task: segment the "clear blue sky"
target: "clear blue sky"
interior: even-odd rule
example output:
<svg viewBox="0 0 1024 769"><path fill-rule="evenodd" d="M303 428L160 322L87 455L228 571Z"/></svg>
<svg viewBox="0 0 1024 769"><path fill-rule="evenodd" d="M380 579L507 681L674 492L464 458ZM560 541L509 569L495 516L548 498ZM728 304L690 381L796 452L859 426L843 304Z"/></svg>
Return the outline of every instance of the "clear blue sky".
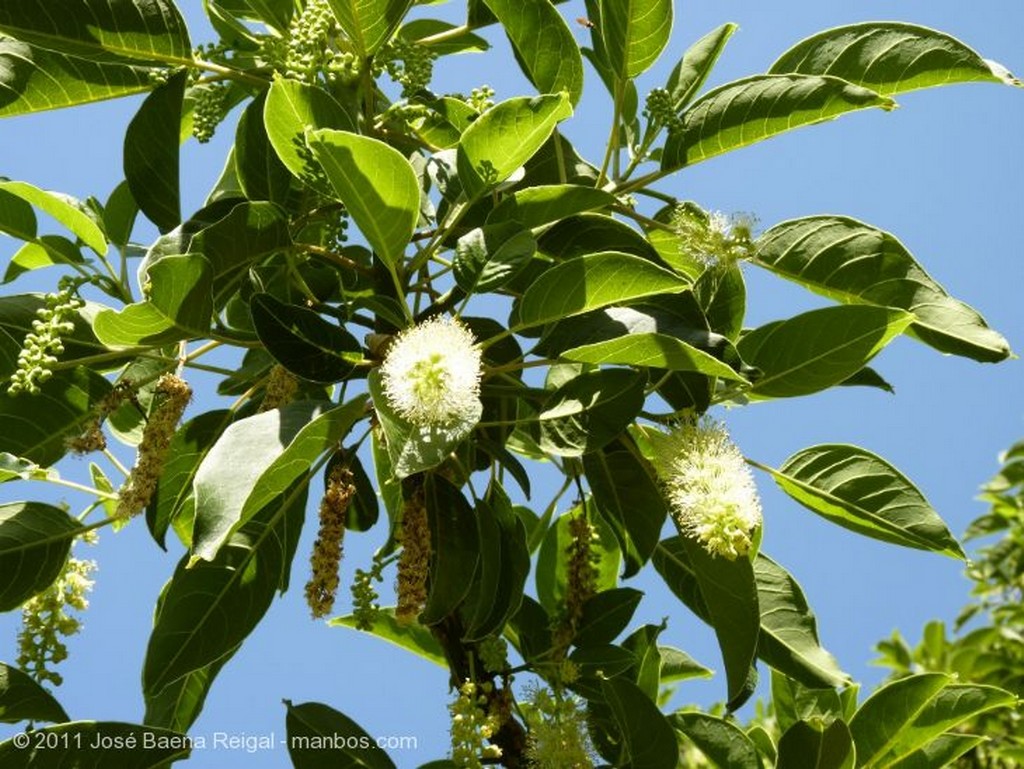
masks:
<svg viewBox="0 0 1024 769"><path fill-rule="evenodd" d="M1020 207L1024 194L1024 91L979 83L903 95L895 113L859 113L825 125L801 130L705 163L662 183L662 189L726 212L754 212L764 227L791 217L823 213L847 214L895 233L950 292L979 309L1019 353L1024 347ZM1013 360L994 366L946 357L908 339L898 339L874 364L896 388L896 396L849 387L799 400L765 403L723 415L745 454L770 465L815 442L850 442L882 454L914 480L957 534L983 509L974 499L978 485L996 470L996 453L1024 435L1021 361ZM314 527L309 525L296 560L292 590L274 605L240 652L222 672L192 733L285 734L282 699L323 701L345 712L375 735L415 735L420 749L392 755L398 767L412 767L447 753L446 672L371 637L309 621L301 590ZM798 577L817 613L823 642L853 676L871 686L883 672L868 666L872 644L897 628L914 640L926 619L953 618L969 592L959 562L867 540L825 523L796 505L758 476L765 509L765 550ZM1019 74L1024 70L1024 3L866 0L858 3L736 0L728 3L678 3L674 38L664 62L641 80L641 93L659 84L688 44L725 20L741 24L712 77L712 85L765 70L788 45L829 26L870 19L901 19L947 31ZM157 550L139 519L120 533L105 532L92 554L101 564L84 632L72 640L59 698L73 718L140 721L143 711L139 680L155 599L179 555ZM0 121L0 174L75 195L105 197L121 178L121 140L138 98ZM664 639L717 670L722 668L712 634L649 576L635 582L649 593L635 618L638 623L670 618ZM496 88L498 100L529 91L500 44L490 56L456 59L439 69L438 89L467 91L486 82ZM750 301L747 324L755 325L822 304L820 300L755 270L748 270ZM210 145L184 147L185 211L198 207L223 164L233 119ZM595 157L607 133L608 104L588 69L587 95L566 133ZM197 767L280 767L288 762L281 750L246 754L197 750L190 764ZM356 566L365 566L381 532L347 538L343 586ZM678 700L710 703L724 696L724 680L720 675L710 682L684 685ZM0 617L0 659L14 662L17 615ZM196 43L206 38L197 0L182 0ZM41 487L0 485L0 502L46 492ZM18 244L0 237L0 260L12 255ZM560 6L569 19L583 13L581 1ZM82 462L65 466L66 476L88 472ZM451 15L460 3L424 10Z"/></svg>

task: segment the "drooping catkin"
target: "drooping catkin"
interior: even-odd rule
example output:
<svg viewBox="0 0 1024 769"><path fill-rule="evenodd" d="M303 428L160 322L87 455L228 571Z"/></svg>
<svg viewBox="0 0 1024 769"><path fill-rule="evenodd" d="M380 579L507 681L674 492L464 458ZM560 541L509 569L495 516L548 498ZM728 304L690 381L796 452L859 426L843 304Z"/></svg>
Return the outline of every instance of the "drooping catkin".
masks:
<svg viewBox="0 0 1024 769"><path fill-rule="evenodd" d="M346 517L349 506L356 492L352 472L342 464L338 464L331 470L319 508L319 531L313 547L311 558L311 577L305 587L306 600L314 618L324 617L332 610L339 586L339 569L342 556Z"/></svg>
<svg viewBox="0 0 1024 769"><path fill-rule="evenodd" d="M412 624L426 604L427 596L427 583L431 550L431 537L427 510L422 489L418 487L405 501L400 533L402 551L398 562L396 620L402 624Z"/></svg>

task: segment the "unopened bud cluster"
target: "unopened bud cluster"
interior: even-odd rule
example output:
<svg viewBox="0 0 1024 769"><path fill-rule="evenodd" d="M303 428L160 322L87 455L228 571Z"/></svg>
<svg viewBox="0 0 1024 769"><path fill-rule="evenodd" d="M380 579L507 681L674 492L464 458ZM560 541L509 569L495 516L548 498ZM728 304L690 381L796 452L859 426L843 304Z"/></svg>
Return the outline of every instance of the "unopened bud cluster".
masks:
<svg viewBox="0 0 1024 769"><path fill-rule="evenodd" d="M208 83L193 88L190 93L194 101L192 116L192 134L199 143L208 143L214 136L217 128L226 115L228 99L228 85L224 83Z"/></svg>
<svg viewBox="0 0 1024 769"><path fill-rule="evenodd" d="M427 598L427 584L431 551L431 536L427 510L422 489L418 489L405 501L399 538L403 548L398 562L396 620L401 624L409 624L414 622L425 605Z"/></svg>
<svg viewBox="0 0 1024 769"><path fill-rule="evenodd" d="M334 43L338 31L336 21L328 0L310 0L302 12L294 16L284 39L270 41L265 52L274 69L284 77L311 84L317 83L321 77L328 82L350 82L358 78L358 63L353 53L336 50Z"/></svg>
<svg viewBox="0 0 1024 769"><path fill-rule="evenodd" d="M311 577L305 588L306 601L314 618L320 618L327 615L333 607L340 581L339 574L347 512L356 491L351 470L339 463L331 470L319 510L319 529L311 557Z"/></svg>
<svg viewBox="0 0 1024 769"><path fill-rule="evenodd" d="M476 113L481 114L494 105L493 98L496 92L488 85L484 85L479 88L473 88L469 96L465 101Z"/></svg>
<svg viewBox="0 0 1024 769"><path fill-rule="evenodd" d="M50 293L45 296L46 306L38 309L32 324L32 331L27 334L17 360L16 369L11 376L7 395L13 396L25 392L35 395L41 393L40 385L46 382L53 374L53 366L64 351L63 336L74 332L74 324L70 319L84 304L71 285L64 285L57 293Z"/></svg>
<svg viewBox="0 0 1024 769"><path fill-rule="evenodd" d="M506 641L500 636L491 635L486 637L477 644L476 654L485 671L492 674L500 674L508 669L508 646Z"/></svg>
<svg viewBox="0 0 1024 769"><path fill-rule="evenodd" d="M95 561L81 560L72 557L68 559L61 574L51 586L25 603L22 609L22 627L18 635L19 655L17 661L18 667L40 683L48 682L59 686L64 679L52 667L67 658L67 648L63 639L75 634L81 629L81 620L70 612L81 612L88 608L87 595L93 584L89 576L96 567Z"/></svg>
<svg viewBox="0 0 1024 769"><path fill-rule="evenodd" d="M456 766L471 769L483 769L483 759L497 759L501 757L501 749L495 745L489 745L488 740L500 729L500 717L490 712L489 696L493 691L493 685L489 683L476 683L467 679L459 688L458 698L449 706L452 719L450 729L452 749L452 763Z"/></svg>
<svg viewBox="0 0 1024 769"><path fill-rule="evenodd" d="M267 377L263 398L260 404L259 412L264 412L283 407L292 401L298 389L298 380L283 366L276 364L271 369Z"/></svg>
<svg viewBox="0 0 1024 769"><path fill-rule="evenodd" d="M655 88L647 94L644 112L651 122L665 126L672 132L682 128L683 120L676 111L671 94L664 88Z"/></svg>
<svg viewBox="0 0 1024 769"><path fill-rule="evenodd" d="M402 85L402 98L410 98L427 88L433 76L433 67L437 54L425 46L396 37L386 45L378 55L391 79Z"/></svg>

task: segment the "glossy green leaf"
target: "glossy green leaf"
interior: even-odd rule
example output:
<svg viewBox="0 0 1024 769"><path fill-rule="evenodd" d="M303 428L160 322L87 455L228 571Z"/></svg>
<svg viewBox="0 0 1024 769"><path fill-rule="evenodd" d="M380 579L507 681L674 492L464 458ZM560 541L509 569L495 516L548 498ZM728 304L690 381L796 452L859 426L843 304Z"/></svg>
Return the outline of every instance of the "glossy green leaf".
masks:
<svg viewBox="0 0 1024 769"><path fill-rule="evenodd" d="M344 328L328 321L316 312L301 306L280 301L269 293L258 293L250 299L252 319L257 335L273 357L293 374L313 382L332 383L344 379L352 373L355 365L362 357L360 343Z"/></svg>
<svg viewBox="0 0 1024 769"><path fill-rule="evenodd" d="M794 724L783 734L779 742L776 769L852 769L860 765L850 733L850 729L845 722L838 720L826 726L800 721Z"/></svg>
<svg viewBox="0 0 1024 769"><path fill-rule="evenodd" d="M261 22L281 32L286 31L295 11L296 6L293 0L216 0L216 5L234 17L240 19Z"/></svg>
<svg viewBox="0 0 1024 769"><path fill-rule="evenodd" d="M757 587L761 626L758 644L758 656L772 667L808 686L821 686L834 687L848 684L851 680L841 669L833 656L821 647L818 637L816 620L798 583L786 570L764 554L759 553L753 564Z"/></svg>
<svg viewBox="0 0 1024 769"><path fill-rule="evenodd" d="M66 454L65 438L79 433L92 417L92 409L111 391L111 385L103 376L83 367L76 366L56 373L42 385L40 395L21 394L15 397L0 396L0 451L7 452L44 466L53 464Z"/></svg>
<svg viewBox="0 0 1024 769"><path fill-rule="evenodd" d="M121 181L114 189L104 205L102 218L105 232L107 237L112 244L121 247L127 246L130 240L139 211L138 206L132 195L127 181Z"/></svg>
<svg viewBox="0 0 1024 769"><path fill-rule="evenodd" d="M572 108L568 95L563 93L556 95L543 95L531 98L517 97L499 103L489 109L462 134L457 151L457 164L459 179L468 198L473 200L506 179L536 153L552 133L558 122L571 116Z"/></svg>
<svg viewBox="0 0 1024 769"><path fill-rule="evenodd" d="M828 724L835 720L844 718L843 704L835 688L814 688L805 686L777 670L772 669L771 674L771 695L772 705L779 730L784 732L799 721Z"/></svg>
<svg viewBox="0 0 1024 769"><path fill-rule="evenodd" d="M888 542L918 549L933 551L956 558L966 559L962 549L938 515L913 483L882 458L859 447L839 444L827 444L807 448L788 458L778 470L766 469L785 492L810 510L835 523L858 533Z"/></svg>
<svg viewBox="0 0 1024 769"><path fill-rule="evenodd" d="M952 733L941 735L933 740L927 745L916 751L905 758L891 765L891 769L943 769L950 766L955 766L956 759L967 753L976 746L986 741L985 737L981 735Z"/></svg>
<svg viewBox="0 0 1024 769"><path fill-rule="evenodd" d="M373 249L382 259L391 264L400 262L417 224L420 204L420 186L414 170L408 160L398 151L378 140L342 131L321 128L308 134L307 139L316 159L322 166L335 190L337 198L343 202L352 218Z"/></svg>
<svg viewBox="0 0 1024 769"><path fill-rule="evenodd" d="M147 300L129 305L119 311L104 309L98 313L93 325L97 338L105 345L112 348L161 345L193 337L202 337L208 334L213 311L212 283L214 270L205 258L196 254L185 254L178 256L168 256L153 264L149 269L150 290Z"/></svg>
<svg viewBox="0 0 1024 769"><path fill-rule="evenodd" d="M0 571L6 576L0 588L0 611L10 611L46 588L59 576L68 555L73 540L82 530L81 525L61 509L41 502L14 502L0 505Z"/></svg>
<svg viewBox="0 0 1024 769"><path fill-rule="evenodd" d="M556 617L565 603L568 574L568 559L567 550L572 542L570 523L573 516L582 514L581 506L577 506L559 517L547 531L540 546L535 574L536 594L543 610ZM595 554L594 566L597 571L594 587L598 592L616 587L620 556L614 540L601 521L591 515L590 520L600 535L592 547Z"/></svg>
<svg viewBox="0 0 1024 769"><path fill-rule="evenodd" d="M436 19L415 19L403 24L399 32L400 37L413 42L430 41L422 44L441 56L469 52L482 52L490 49L490 42L463 27ZM435 41L429 39L446 32L443 38Z"/></svg>
<svg viewBox="0 0 1024 769"><path fill-rule="evenodd" d="M653 702L634 683L619 677L601 681L601 688L621 735L624 756L621 765L636 769L676 769L679 758L679 751L672 727Z"/></svg>
<svg viewBox="0 0 1024 769"><path fill-rule="evenodd" d="M45 689L30 676L17 668L0 662L0 723L16 723L21 721L46 722L65 722L70 720L60 703Z"/></svg>
<svg viewBox="0 0 1024 769"><path fill-rule="evenodd" d="M127 59L183 64L192 60L192 48L184 21L172 0L70 0L61 7L61 13L48 12L47 6L34 3L4 3L0 8L0 31L22 41L64 54L99 61L123 61Z"/></svg>
<svg viewBox="0 0 1024 769"><path fill-rule="evenodd" d="M713 671L699 663L683 651L673 647L659 646L659 653L661 657L661 672L660 679L662 683L669 683L696 678L709 678L713 677Z"/></svg>
<svg viewBox="0 0 1024 769"><path fill-rule="evenodd" d="M515 221L528 228L537 228L582 213L612 206L616 203L615 197L606 191L588 186L568 184L534 186L519 190L506 197L488 216L488 223Z"/></svg>
<svg viewBox="0 0 1024 769"><path fill-rule="evenodd" d="M999 361L1011 354L1007 341L988 326L976 311L952 297L919 265L904 245L891 234L850 218L833 216L814 216L782 223L771 228L758 239L755 263L836 301L900 308L916 316L908 332L941 352L962 355L981 361Z"/></svg>
<svg viewBox="0 0 1024 769"><path fill-rule="evenodd" d="M745 361L762 371L762 375L752 386L752 393L768 397L796 397L820 391L841 383L858 371L894 338L908 328L915 317L901 310L863 305L849 305L822 308L803 313L787 320L771 323L751 331L739 340L737 348Z"/></svg>
<svg viewBox="0 0 1024 769"><path fill-rule="evenodd" d="M431 528L431 555L429 589L426 604L418 619L427 626L439 623L456 610L470 589L480 552L479 534L474 511L459 489L439 475L427 475L424 491L424 499Z"/></svg>
<svg viewBox="0 0 1024 769"><path fill-rule="evenodd" d="M286 700L287 713L286 722L289 756L295 769L324 769L329 766L341 769L395 769L395 765L373 737L347 716L321 703L311 702L295 705Z"/></svg>
<svg viewBox="0 0 1024 769"><path fill-rule="evenodd" d="M685 735L716 766L731 769L763 769L757 751L753 742L736 723L708 714L697 712L679 711L668 716L669 723L678 731Z"/></svg>
<svg viewBox="0 0 1024 769"><path fill-rule="evenodd" d="M488 224L472 230L458 240L453 263L453 273L457 284L466 294L489 292L501 287L513 278L535 254L537 244L532 232L518 222L505 221L497 224Z"/></svg>
<svg viewBox="0 0 1024 769"><path fill-rule="evenodd" d="M739 264L734 264L704 271L695 282L693 291L712 331L717 332L732 341L737 341L742 333L746 307L746 286Z"/></svg>
<svg viewBox="0 0 1024 769"><path fill-rule="evenodd" d="M180 192L180 127L185 89L189 74L182 70L157 88L147 97L130 123L125 134L123 159L125 178L139 209L164 233L181 223Z"/></svg>
<svg viewBox="0 0 1024 769"><path fill-rule="evenodd" d="M32 242L25 243L11 258L3 277L3 283L8 283L27 272L59 264L79 264L84 261L81 251L73 242L62 236L56 235L42 235Z"/></svg>
<svg viewBox="0 0 1024 769"><path fill-rule="evenodd" d="M599 252L612 251L626 253L654 262L659 262L659 254L645 237L627 224L608 215L590 212L570 217L559 222L545 232L539 240L540 251L558 261Z"/></svg>
<svg viewBox="0 0 1024 769"><path fill-rule="evenodd" d="M900 679L884 685L872 694L860 707L849 722L850 730L856 745L857 767L867 766L884 755L897 743L903 730L911 724L941 690L951 682L949 675L938 673L924 673Z"/></svg>
<svg viewBox="0 0 1024 769"><path fill-rule="evenodd" d="M829 120L848 112L873 107L892 109L895 105L891 99L833 76L793 75L758 75L724 85L709 92L693 103L684 115L682 128L669 134L662 157L662 169L667 171L694 164L711 157L755 143L792 129Z"/></svg>
<svg viewBox="0 0 1024 769"><path fill-rule="evenodd" d="M404 18L409 9L413 4L413 0L329 0L334 15L342 29L355 46L357 53L362 57L370 56L389 40Z"/></svg>
<svg viewBox="0 0 1024 769"><path fill-rule="evenodd" d="M705 35L691 46L669 76L666 88L670 95L674 109L679 112L690 102L703 85L722 52L726 44L738 27L732 23L726 23Z"/></svg>
<svg viewBox="0 0 1024 769"><path fill-rule="evenodd" d="M641 333L595 343L563 351L561 357L577 362L596 364L619 364L664 369L672 371L695 371L710 376L742 382L747 380L727 365L711 355L679 339L659 333Z"/></svg>
<svg viewBox="0 0 1024 769"><path fill-rule="evenodd" d="M39 729L30 733L27 745L19 742L16 737L0 743L0 766L14 768L49 769L104 769L115 766L119 769L162 769L174 761L187 758L191 751L191 742L185 734L133 724L116 722L77 721Z"/></svg>
<svg viewBox="0 0 1024 769"><path fill-rule="evenodd" d="M667 44L671 35L673 19L673 0L601 0L601 30L609 64L616 75L623 80L636 77L648 69L657 59Z"/></svg>
<svg viewBox="0 0 1024 769"><path fill-rule="evenodd" d="M306 140L306 128L330 128L356 132L356 122L346 109L323 88L293 80L280 78L275 80L268 91L263 116L268 140L282 163L296 177L322 194L333 196L335 192L334 188L323 176L311 153Z"/></svg>
<svg viewBox="0 0 1024 769"><path fill-rule="evenodd" d="M101 63L70 56L0 35L0 118L72 106L145 92L153 89L148 69L123 64Z"/></svg>
<svg viewBox="0 0 1024 769"><path fill-rule="evenodd" d="M413 653L447 670L447 661L441 646L428 628L418 623L401 624L395 619L393 607L382 608L370 632L381 639ZM357 620L352 614L328 620L328 625L357 629Z"/></svg>
<svg viewBox="0 0 1024 769"><path fill-rule="evenodd" d="M32 205L22 197L10 192L0 190L0 231L26 241L34 241L37 233L37 219Z"/></svg>
<svg viewBox="0 0 1024 769"><path fill-rule="evenodd" d="M983 58L958 40L941 32L915 25L896 22L867 22L843 26L821 32L802 41L785 52L770 68L769 73L798 73L816 75L831 75L868 88L887 96L928 87L972 81L988 81L1020 86L1019 82L1000 64Z"/></svg>
<svg viewBox="0 0 1024 769"><path fill-rule="evenodd" d="M209 665L193 671L173 682L157 694L147 693L145 697L146 708L143 723L148 726L187 732L200 715L207 696L219 671L231 659L238 647Z"/></svg>
<svg viewBox="0 0 1024 769"><path fill-rule="evenodd" d="M98 254L105 255L107 250L107 241L98 224L86 213L81 203L67 196L52 192L45 191L25 182L0 180L0 191L17 197L37 208L50 216L65 227L91 249Z"/></svg>
<svg viewBox="0 0 1024 769"><path fill-rule="evenodd" d="M601 591L592 596L584 603L574 642L577 647L601 646L609 644L623 632L631 620L643 596L641 591L631 588L620 587Z"/></svg>
<svg viewBox="0 0 1024 769"><path fill-rule="evenodd" d="M333 407L320 401L299 401L234 422L225 430L199 466L195 478L196 517L192 547L193 560L212 560L229 536L299 479L305 475L317 457L342 440L365 411L366 396L358 396L344 405ZM245 463L239 463L239 457L245 457Z"/></svg>
<svg viewBox="0 0 1024 769"><path fill-rule="evenodd" d="M291 173L279 158L268 137L264 117L267 93L265 90L249 104L240 117L236 131L233 157L235 174L244 193L251 200L268 200L282 206L286 205L291 184Z"/></svg>
<svg viewBox="0 0 1024 769"><path fill-rule="evenodd" d="M539 445L544 451L561 456L580 456L598 450L623 433L627 425L635 419L643 406L645 378L642 374L628 369L606 369L581 374L560 387L549 396L537 418L539 427Z"/></svg>
<svg viewBox="0 0 1024 769"><path fill-rule="evenodd" d="M582 93L584 78L582 58L574 36L562 16L549 0L483 0L502 24L515 51L517 59L531 83L543 94L567 92L572 106L578 102Z"/></svg>
<svg viewBox="0 0 1024 769"><path fill-rule="evenodd" d="M673 294L684 290L689 284L675 274L640 257L618 252L600 252L567 260L547 270L528 288L519 305L518 327L522 328L545 324L594 309L658 294Z"/></svg>

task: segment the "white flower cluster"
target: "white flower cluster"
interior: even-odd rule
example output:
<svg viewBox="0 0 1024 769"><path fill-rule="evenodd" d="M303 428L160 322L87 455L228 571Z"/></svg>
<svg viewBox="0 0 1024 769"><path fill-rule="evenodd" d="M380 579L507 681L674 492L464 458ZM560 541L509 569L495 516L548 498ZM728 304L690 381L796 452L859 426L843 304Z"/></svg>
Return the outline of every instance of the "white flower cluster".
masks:
<svg viewBox="0 0 1024 769"><path fill-rule="evenodd" d="M662 440L656 442L655 464L678 527L683 534L696 538L709 553L732 560L749 552L754 533L762 521L761 507L753 477L742 455L721 423L709 418L685 422Z"/></svg>
<svg viewBox="0 0 1024 769"><path fill-rule="evenodd" d="M381 370L384 393L391 407L410 423L420 426L441 427L479 419L480 411L481 352L471 331L455 318L434 317L401 332L388 349Z"/></svg>

